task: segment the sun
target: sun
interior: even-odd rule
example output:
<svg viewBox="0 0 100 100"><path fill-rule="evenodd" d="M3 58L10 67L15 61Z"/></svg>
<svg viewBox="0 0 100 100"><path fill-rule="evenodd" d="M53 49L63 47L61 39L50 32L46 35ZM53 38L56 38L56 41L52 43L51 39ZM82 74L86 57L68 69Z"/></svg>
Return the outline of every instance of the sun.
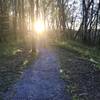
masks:
<svg viewBox="0 0 100 100"><path fill-rule="evenodd" d="M37 33L42 33L44 30L44 26L43 22L38 20L38 22L37 20L34 24L34 28Z"/></svg>

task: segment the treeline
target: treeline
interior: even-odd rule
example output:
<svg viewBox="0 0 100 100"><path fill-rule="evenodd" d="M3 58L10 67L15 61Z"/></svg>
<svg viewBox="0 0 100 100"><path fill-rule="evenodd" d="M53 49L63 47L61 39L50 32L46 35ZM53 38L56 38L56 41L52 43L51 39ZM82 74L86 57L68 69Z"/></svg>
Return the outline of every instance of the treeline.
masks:
<svg viewBox="0 0 100 100"><path fill-rule="evenodd" d="M56 14L58 12L57 18L55 17L53 18L56 18L56 23L57 21L56 26L57 30L59 30L59 29L64 32L63 33L62 35L68 39L72 39L79 40L87 44L92 45L100 45L100 0L70 0L72 1L68 0L55 0L56 2L54 3L58 5L56 7L55 5L55 10ZM54 14L54 9L53 12ZM53 24L54 26L54 23Z"/></svg>
<svg viewBox="0 0 100 100"><path fill-rule="evenodd" d="M34 23L36 20L41 19L44 21L45 29L47 31L51 31L51 30L56 33L56 38L61 37L59 38L63 37L67 39L74 39L82 41L85 43L96 45L94 44L100 44L100 0L0 0L0 42L8 40L9 37L15 37L16 40L19 37L23 37L27 35L29 31L34 33L34 28L33 30Z"/></svg>
<svg viewBox="0 0 100 100"><path fill-rule="evenodd" d="M9 40L9 36L11 39L11 37L15 39L19 38L20 37L24 38L27 34L29 30L32 30L34 19L35 14L34 16L35 11L34 8L37 9L36 7L39 6L35 4L37 3L33 1L35 0L0 0L0 42L4 42Z"/></svg>
<svg viewBox="0 0 100 100"><path fill-rule="evenodd" d="M76 38L80 39L81 40L86 43L91 44L99 44L100 46L100 0L99 0L97 4L96 0L82 0L82 20L78 31L75 37Z"/></svg>

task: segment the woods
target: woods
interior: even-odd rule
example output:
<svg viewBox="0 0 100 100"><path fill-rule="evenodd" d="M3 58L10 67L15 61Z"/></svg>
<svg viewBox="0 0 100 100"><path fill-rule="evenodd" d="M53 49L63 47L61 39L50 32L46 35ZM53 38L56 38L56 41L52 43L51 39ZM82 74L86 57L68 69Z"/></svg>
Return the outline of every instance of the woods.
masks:
<svg viewBox="0 0 100 100"><path fill-rule="evenodd" d="M76 1L76 0L71 1L67 0L15 0L0 0L0 41L2 42L7 41L12 37L16 39L19 37L25 38L25 37L29 31L33 32L34 30L34 22L39 19L44 20L45 30L54 31L58 31L56 32L61 34L59 35L66 37L66 39L74 39L82 41L92 45L99 45L100 43L100 0L80 0Z"/></svg>
<svg viewBox="0 0 100 100"><path fill-rule="evenodd" d="M22 100L23 97L23 100L65 100L71 100L70 97L74 100L100 100L100 68L100 0L0 0L0 100L12 100ZM64 93L64 89L69 91L71 96ZM9 96L5 93L7 92L11 93ZM63 83L62 79L66 81L67 83ZM20 99L16 99L17 97L22 98ZM9 87L14 89L10 90ZM21 84L17 84L17 80L19 83ZM11 97L13 99L7 99Z"/></svg>
<svg viewBox="0 0 100 100"><path fill-rule="evenodd" d="M87 1L83 0L82 1L82 20L79 30L77 34L80 34L80 36L78 37L82 38L80 39L89 44L94 44L99 43L100 39L99 41L100 33L100 28L99 30L100 24L100 17L99 19L100 15L100 1L98 1L98 4L96 1L92 0ZM81 35L80 33L81 31Z"/></svg>

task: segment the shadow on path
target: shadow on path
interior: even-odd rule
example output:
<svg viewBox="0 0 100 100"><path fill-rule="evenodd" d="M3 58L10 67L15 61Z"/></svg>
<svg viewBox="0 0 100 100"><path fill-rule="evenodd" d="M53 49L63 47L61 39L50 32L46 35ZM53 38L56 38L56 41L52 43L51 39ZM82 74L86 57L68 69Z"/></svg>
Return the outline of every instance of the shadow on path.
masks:
<svg viewBox="0 0 100 100"><path fill-rule="evenodd" d="M14 85L10 88L8 90L4 95L4 100L71 100L71 99L68 93L65 92L64 87L64 81L60 79L60 75L59 68L60 67L56 57L56 55L52 50L46 49L41 49L39 58L36 60L35 64L32 64L31 67L26 70L22 75L20 80Z"/></svg>

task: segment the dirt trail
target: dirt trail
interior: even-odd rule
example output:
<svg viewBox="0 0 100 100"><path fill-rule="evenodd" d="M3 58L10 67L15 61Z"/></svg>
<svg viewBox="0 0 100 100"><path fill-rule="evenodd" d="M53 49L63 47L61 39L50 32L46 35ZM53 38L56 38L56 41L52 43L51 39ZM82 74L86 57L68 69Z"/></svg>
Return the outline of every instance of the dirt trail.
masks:
<svg viewBox="0 0 100 100"><path fill-rule="evenodd" d="M64 81L60 78L59 66L60 68L56 55L52 50L46 49L41 49L40 51L40 55L38 59L36 60L35 64L32 64L31 67L26 70L22 75L20 80L14 85L10 88L8 90L4 95L4 100L71 100L71 98L69 94L65 92L65 85Z"/></svg>

